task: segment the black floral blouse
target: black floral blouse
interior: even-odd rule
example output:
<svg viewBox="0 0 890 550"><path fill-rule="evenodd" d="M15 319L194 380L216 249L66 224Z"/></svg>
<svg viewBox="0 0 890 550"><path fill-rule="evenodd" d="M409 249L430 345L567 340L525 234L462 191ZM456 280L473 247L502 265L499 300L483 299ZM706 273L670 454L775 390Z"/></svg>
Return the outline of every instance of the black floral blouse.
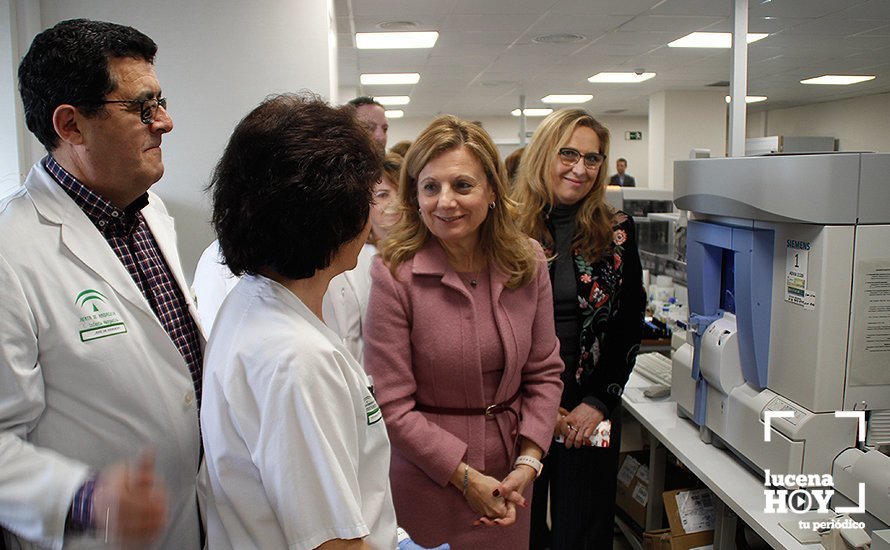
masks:
<svg viewBox="0 0 890 550"><path fill-rule="evenodd" d="M614 219L611 253L592 263L576 249L573 254L580 313L580 356L577 366L566 365L567 370L574 369L574 380L580 386L584 401L598 408L607 408L602 412L607 416L617 405L634 364L640 344L645 303L645 293L642 283L642 269L636 240L633 219L623 212L616 212ZM547 256L553 258L552 239L544 238L544 245Z"/></svg>

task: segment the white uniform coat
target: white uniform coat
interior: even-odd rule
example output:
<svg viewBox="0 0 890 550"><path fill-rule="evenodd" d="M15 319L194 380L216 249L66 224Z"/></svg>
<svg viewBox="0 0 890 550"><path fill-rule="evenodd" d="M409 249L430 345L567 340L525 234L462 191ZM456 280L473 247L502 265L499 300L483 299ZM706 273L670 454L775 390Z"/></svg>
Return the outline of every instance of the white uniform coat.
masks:
<svg viewBox="0 0 890 550"><path fill-rule="evenodd" d="M197 264L192 286L195 293L197 309L203 327L208 338L212 331L213 323L221 305L227 295L238 282L239 277L234 276L225 264L218 240L214 240L203 252Z"/></svg>
<svg viewBox="0 0 890 550"><path fill-rule="evenodd" d="M294 294L278 283L261 276L244 276L224 301L207 349L201 414L208 474L212 491L208 497L208 542L210 549L312 549L329 540L362 538L374 550L392 550L397 546L395 514L389 484L390 445L380 410L370 392L367 376L330 328L324 325Z"/></svg>
<svg viewBox="0 0 890 550"><path fill-rule="evenodd" d="M374 245L365 244L359 253L356 268L337 275L331 281L323 300L323 316L326 324L338 334L346 347L358 362L362 363L363 351L362 325L366 313L371 284L370 267L377 250ZM237 283L240 278L234 276L224 263L218 241L214 241L203 251L196 268L193 285L197 299L197 306L203 326L207 334L211 333L215 318L224 299Z"/></svg>
<svg viewBox="0 0 890 550"><path fill-rule="evenodd" d="M168 527L155 546L188 550L200 546L196 486L200 440L193 383L185 361L114 251L78 206L39 164L33 167L22 189L0 202L0 523L21 537L60 549L66 516L74 494L90 471L132 457L148 445L156 447L156 471L163 477L169 496ZM143 214L172 273L195 315L177 255L173 223L158 197L152 194ZM101 547L99 540L73 536L64 538L65 548Z"/></svg>
<svg viewBox="0 0 890 550"><path fill-rule="evenodd" d="M363 365L363 348L364 344L362 335L364 318L366 314L371 285L370 270L373 258L377 253L377 247L371 244L364 244L358 256L356 268L339 274L332 279L323 300L323 315L326 324L339 334L347 348L358 361Z"/></svg>

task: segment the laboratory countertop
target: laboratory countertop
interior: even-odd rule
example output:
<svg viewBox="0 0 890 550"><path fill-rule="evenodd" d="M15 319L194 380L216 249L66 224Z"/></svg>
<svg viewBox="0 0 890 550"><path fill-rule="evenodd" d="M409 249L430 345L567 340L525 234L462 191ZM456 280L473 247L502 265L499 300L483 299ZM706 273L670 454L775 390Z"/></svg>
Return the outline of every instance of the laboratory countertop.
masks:
<svg viewBox="0 0 890 550"><path fill-rule="evenodd" d="M676 412L676 402L669 397L652 399L643 396L643 390L651 386L651 382L634 373L627 384L623 398L624 407L694 474L708 486L711 491L775 549L822 550L821 544L801 544L778 523L803 518L792 513L780 514L765 514L764 480L744 465L728 451L703 442L699 439L699 429L689 420L678 416Z"/></svg>

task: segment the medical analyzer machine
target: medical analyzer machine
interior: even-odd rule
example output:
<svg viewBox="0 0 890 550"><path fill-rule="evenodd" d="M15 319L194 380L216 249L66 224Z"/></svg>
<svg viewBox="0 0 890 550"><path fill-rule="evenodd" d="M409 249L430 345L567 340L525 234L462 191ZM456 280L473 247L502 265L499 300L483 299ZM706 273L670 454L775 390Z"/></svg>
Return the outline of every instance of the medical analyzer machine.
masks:
<svg viewBox="0 0 890 550"><path fill-rule="evenodd" d="M873 492L868 510L885 525L890 524L890 459L886 451L890 443L890 153L833 153L687 160L675 162L675 206L690 212L687 234L687 272L690 316L687 343L673 354L672 393L680 412L699 426L703 440L722 443L757 471L787 474L835 474L835 479L863 482ZM857 414L866 420L861 440Z"/></svg>

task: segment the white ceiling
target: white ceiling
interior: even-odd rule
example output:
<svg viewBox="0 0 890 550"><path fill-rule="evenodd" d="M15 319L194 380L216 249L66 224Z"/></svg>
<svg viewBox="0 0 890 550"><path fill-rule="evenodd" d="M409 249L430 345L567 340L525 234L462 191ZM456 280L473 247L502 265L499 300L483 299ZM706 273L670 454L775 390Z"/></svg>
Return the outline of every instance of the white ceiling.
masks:
<svg viewBox="0 0 890 550"><path fill-rule="evenodd" d="M712 83L730 80L731 50L667 48L667 43L694 31L732 31L732 0L334 0L338 35L340 85L357 89L360 95L410 95L411 103L403 108L406 116L431 116L443 112L467 117L504 116L519 105L521 94L526 96L526 107L543 107L540 98L552 93L592 93L595 98L582 106L597 114L647 115L649 95L664 90L702 90ZM748 95L768 95L767 102L749 105L749 112L890 92L890 0L749 0L749 32L768 32L770 36L748 47ZM353 32L380 32L382 22L411 21L417 26L406 30L437 30L441 34L434 48L415 50L356 50ZM640 84L590 84L586 78L600 71L633 71L639 69L658 73L655 78ZM420 83L408 86L360 86L360 73L420 72ZM800 85L800 80L825 74L876 74L875 80L849 86ZM542 44L531 41L534 37L555 32L584 35L583 41L565 44Z"/></svg>

